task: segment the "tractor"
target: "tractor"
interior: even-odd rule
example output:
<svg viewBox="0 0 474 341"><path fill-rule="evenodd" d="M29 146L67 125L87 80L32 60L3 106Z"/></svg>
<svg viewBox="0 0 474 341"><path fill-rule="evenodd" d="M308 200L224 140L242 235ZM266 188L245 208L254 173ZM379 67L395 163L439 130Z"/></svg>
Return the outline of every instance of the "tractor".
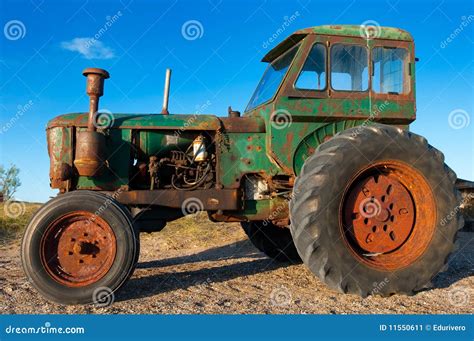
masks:
<svg viewBox="0 0 474 341"><path fill-rule="evenodd" d="M229 107L227 116L171 114L168 109L171 69L166 72L162 113L156 114L116 114L99 110L99 101L109 72L93 67L84 70L90 103L88 112L64 114L49 121L46 131L50 161L50 185L60 193L39 209L30 222L22 240L22 261L26 275L35 288L47 299L63 304L85 304L94 302L99 288L107 288L111 294L119 289L133 273L139 257L139 232L159 232L169 222L197 211L205 211L212 222L239 222L254 246L276 261L303 263L327 286L339 292L363 296L374 295L413 294L427 286L435 275L445 267L448 257L453 250L457 232L464 222L459 210L461 197L456 185L457 176L444 162L444 156L423 137L411 132L408 126L416 119L414 42L410 33L397 28L348 25L327 25L298 30L269 51L262 59L268 65L243 114Z"/></svg>

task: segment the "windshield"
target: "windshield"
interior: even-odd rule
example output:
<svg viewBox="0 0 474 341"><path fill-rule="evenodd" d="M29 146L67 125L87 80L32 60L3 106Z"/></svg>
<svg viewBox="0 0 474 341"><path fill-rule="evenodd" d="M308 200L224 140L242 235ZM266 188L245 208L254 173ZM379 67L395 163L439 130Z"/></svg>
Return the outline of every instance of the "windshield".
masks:
<svg viewBox="0 0 474 341"><path fill-rule="evenodd" d="M298 45L296 45L271 63L267 68L252 97L246 109L248 111L270 100L276 92L288 69L296 53Z"/></svg>

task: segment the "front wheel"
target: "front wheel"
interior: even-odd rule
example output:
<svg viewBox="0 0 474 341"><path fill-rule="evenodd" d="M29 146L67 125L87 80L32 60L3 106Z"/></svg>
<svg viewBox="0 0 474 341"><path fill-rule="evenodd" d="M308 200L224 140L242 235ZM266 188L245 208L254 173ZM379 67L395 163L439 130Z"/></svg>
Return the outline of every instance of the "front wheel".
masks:
<svg viewBox="0 0 474 341"><path fill-rule="evenodd" d="M291 230L296 247L304 262L317 276L335 290L362 295L377 294L385 296L397 293L411 294L421 289L443 268L448 256L453 249L456 232L462 225L462 219L457 212L459 197L454 185L456 178L455 173L445 165L442 153L430 146L424 138L401 129L377 124L370 127L359 127L347 130L321 145L313 155L307 159L295 185L293 199L290 204L291 218Z"/></svg>
<svg viewBox="0 0 474 341"><path fill-rule="evenodd" d="M48 299L60 304L95 303L102 304L112 298L112 294L122 286L132 273L138 260L139 248L139 240L138 233L127 210L115 201L103 194L86 191L77 191L58 196L47 203L34 215L27 228L22 243L22 260L25 273L35 288Z"/></svg>

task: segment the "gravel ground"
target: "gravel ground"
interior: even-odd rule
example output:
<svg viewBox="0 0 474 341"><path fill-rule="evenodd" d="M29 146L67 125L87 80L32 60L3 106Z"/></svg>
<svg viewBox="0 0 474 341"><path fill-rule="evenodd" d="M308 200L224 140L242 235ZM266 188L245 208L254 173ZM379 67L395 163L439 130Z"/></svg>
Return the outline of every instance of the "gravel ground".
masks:
<svg viewBox="0 0 474 341"><path fill-rule="evenodd" d="M108 307L89 306L63 306L50 303L42 298L27 281L21 269L18 239L0 247L0 312L8 314L59 313L63 314L84 313L103 313L138 314L145 313L168 314L256 314L278 313L315 314L457 314L474 312L474 233L461 232L459 236L460 248L452 257L447 271L437 276L434 281L434 288L419 293L412 297L396 295L389 298L371 297L365 299L352 295L344 295L330 290L302 265L278 264L258 252L245 237L239 224L218 224L209 222L201 217L186 217L169 225L161 232L150 234L142 234L140 260L134 275L115 297L115 302Z"/></svg>

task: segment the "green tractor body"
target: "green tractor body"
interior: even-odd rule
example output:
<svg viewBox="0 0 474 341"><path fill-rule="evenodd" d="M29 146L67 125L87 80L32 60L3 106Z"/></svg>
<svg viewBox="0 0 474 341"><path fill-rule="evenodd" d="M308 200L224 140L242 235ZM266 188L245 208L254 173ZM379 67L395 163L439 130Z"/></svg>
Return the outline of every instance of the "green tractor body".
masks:
<svg viewBox="0 0 474 341"><path fill-rule="evenodd" d="M168 82L165 87L165 102L162 114L127 114L97 113L98 101L107 72L97 69L86 69L91 106L89 113L76 113L59 116L50 121L47 128L51 187L59 189L60 195L44 208L48 215L63 217L68 210L80 211L79 199L75 207L75 196L99 206L92 213L103 218L91 220L88 214L67 216L61 223L34 218L24 238L25 269L40 291L52 300L68 303L89 302L94 299L94 288L105 285L115 291L133 271L134 262L122 264L127 271L114 275L114 261L122 249L135 250L128 258L136 259L136 236L139 231L160 231L167 222L197 211L207 211L211 221L240 222L254 245L272 258L305 262L314 273L334 289L364 296L370 294L374 282L386 283L377 294L414 293L440 270L453 246L444 240L453 240L461 219L455 215L441 222L457 204L458 196L454 184L456 177L444 164L442 154L429 146L423 138L409 132L409 124L416 119L414 41L409 33L393 28L340 25L315 27L297 31L266 54L263 61L269 64L243 115L229 108L228 116L168 114L167 104ZM135 231L124 241L119 239L121 229L111 222L130 220L129 229ZM32 274L39 268L47 270L42 278ZM62 197L68 200L67 208L59 209ZM41 231L39 240L33 237L35 231ZM58 252L42 251L46 247Z"/></svg>
<svg viewBox="0 0 474 341"><path fill-rule="evenodd" d="M82 176L74 172L74 155L76 134L87 127L88 114L67 114L51 120L47 130L51 157L51 185L63 192L74 190L116 191L122 189L117 199L128 205L153 205L181 209L181 200L169 200L170 196L182 198L195 197L202 202L202 209L208 211L217 220L288 220L288 209L282 207L281 192L288 192L306 159L322 143L345 129L376 122L394 125L406 129L415 118L414 49L413 40L407 32L392 28L383 28L374 40L363 37L359 26L322 26L297 31L268 53L263 60L270 64L243 117L220 117L208 115L114 114L106 118L111 124L103 132L106 136L106 151L103 170L95 176ZM149 165L150 157L170 158L172 151L184 152L198 136L204 136L209 159L213 158L212 175L193 193L182 194L165 180L160 181L159 192L150 192ZM337 91L331 87L331 75L338 76L338 84L345 90ZM378 87L380 94L373 90L375 72L379 73L376 80L388 89ZM246 188L257 188L257 192L246 193ZM335 46L338 50L332 54L328 51ZM383 78L392 76L390 80L383 84ZM160 170L169 171L164 165Z"/></svg>

